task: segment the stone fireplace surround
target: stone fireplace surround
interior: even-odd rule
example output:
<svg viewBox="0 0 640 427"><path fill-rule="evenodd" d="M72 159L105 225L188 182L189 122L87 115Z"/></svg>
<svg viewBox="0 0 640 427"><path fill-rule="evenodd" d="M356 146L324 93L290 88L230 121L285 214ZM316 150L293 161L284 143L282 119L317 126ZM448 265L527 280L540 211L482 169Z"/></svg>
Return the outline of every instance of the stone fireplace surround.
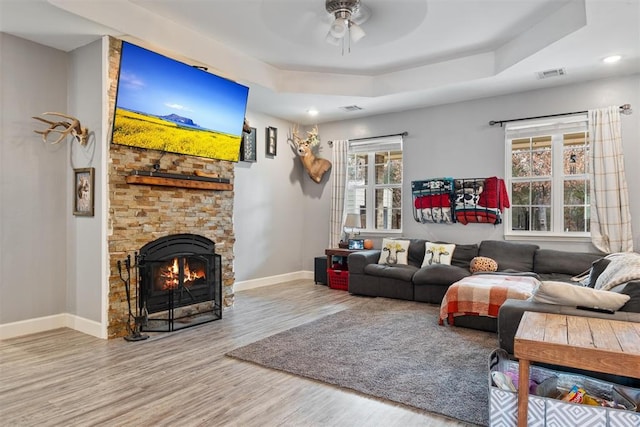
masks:
<svg viewBox="0 0 640 427"><path fill-rule="evenodd" d="M128 147L110 144L108 152L108 246L109 268L108 323L108 339L128 335L128 309L125 288L117 270L117 263L132 255L148 242L170 234L188 233L201 235L215 241L215 250L222 258L222 286L223 308L233 305L233 284L235 280L233 268L235 236L233 226L233 190L207 190L145 185L128 184L125 179L133 170L151 171L154 164L159 163L161 172L191 175L197 170L218 174L222 178L228 178L233 185L234 163L230 162ZM111 121L115 105L116 89L121 43L118 39L109 38L109 117ZM132 308L138 302L132 301Z"/></svg>

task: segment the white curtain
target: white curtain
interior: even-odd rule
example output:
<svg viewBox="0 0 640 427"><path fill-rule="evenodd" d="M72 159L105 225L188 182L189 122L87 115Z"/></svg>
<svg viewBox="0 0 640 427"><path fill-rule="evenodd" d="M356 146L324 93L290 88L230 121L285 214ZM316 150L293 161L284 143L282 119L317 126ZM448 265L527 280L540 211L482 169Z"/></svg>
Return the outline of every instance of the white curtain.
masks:
<svg viewBox="0 0 640 427"><path fill-rule="evenodd" d="M619 107L613 106L589 111L590 157L592 168L591 203L591 234L592 242L596 248L607 253L633 251L633 241L627 184L625 178Z"/></svg>
<svg viewBox="0 0 640 427"><path fill-rule="evenodd" d="M347 160L347 156L348 140L333 140L332 187L329 238L329 248L337 248L343 232L344 216L344 204L346 180Z"/></svg>

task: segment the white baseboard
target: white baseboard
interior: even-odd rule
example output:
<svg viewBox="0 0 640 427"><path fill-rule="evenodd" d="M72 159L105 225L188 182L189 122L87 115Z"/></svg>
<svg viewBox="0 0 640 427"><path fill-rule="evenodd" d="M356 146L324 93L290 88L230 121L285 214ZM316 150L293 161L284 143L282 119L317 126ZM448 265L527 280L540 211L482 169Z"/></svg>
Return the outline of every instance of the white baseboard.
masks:
<svg viewBox="0 0 640 427"><path fill-rule="evenodd" d="M80 332L100 338L106 338L106 332L100 323L74 315L66 313L31 319L0 325L0 340L7 339L50 330L66 327L76 330Z"/></svg>
<svg viewBox="0 0 640 427"><path fill-rule="evenodd" d="M14 322L0 325L0 340L12 338L46 331L64 327L67 327L98 338L106 339L106 328L103 328L101 323L67 313L60 314ZM295 280L313 279L315 274L311 271L299 271L296 272L244 281L234 283L234 292L268 286Z"/></svg>
<svg viewBox="0 0 640 427"><path fill-rule="evenodd" d="M273 285L289 281L307 279L313 279L314 275L312 271L300 271L296 272L250 280L238 282L234 282L234 292L240 291Z"/></svg>

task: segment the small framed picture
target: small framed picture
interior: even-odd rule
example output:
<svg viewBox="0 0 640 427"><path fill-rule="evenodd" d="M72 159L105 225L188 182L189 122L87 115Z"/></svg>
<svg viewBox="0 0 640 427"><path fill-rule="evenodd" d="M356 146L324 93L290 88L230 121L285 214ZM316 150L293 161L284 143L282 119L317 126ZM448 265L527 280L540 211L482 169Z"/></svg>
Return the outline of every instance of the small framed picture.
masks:
<svg viewBox="0 0 640 427"><path fill-rule="evenodd" d="M94 168L80 168L78 169L74 169L74 186L73 190L74 198L73 214L77 216L94 216Z"/></svg>
<svg viewBox="0 0 640 427"><path fill-rule="evenodd" d="M256 148L257 144L256 138L257 132L257 128L250 128L251 132L249 133L243 132L241 141L240 158L241 161L250 162L257 162L257 152Z"/></svg>
<svg viewBox="0 0 640 427"><path fill-rule="evenodd" d="M266 156L275 156L277 151L277 128L273 127L266 127Z"/></svg>

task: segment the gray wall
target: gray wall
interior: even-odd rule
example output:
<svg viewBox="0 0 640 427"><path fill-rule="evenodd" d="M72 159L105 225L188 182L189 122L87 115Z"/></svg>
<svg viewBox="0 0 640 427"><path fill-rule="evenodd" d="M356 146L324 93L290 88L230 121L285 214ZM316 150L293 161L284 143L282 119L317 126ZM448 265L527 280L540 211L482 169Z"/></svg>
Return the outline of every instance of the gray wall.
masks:
<svg viewBox="0 0 640 427"><path fill-rule="evenodd" d="M103 189L105 170L103 163L104 142L102 138L103 99L102 72L103 62L102 41L97 41L75 50L69 54L70 70L69 80L68 107L69 114L79 118L83 126L88 128L91 132L88 144L84 147L76 142L66 144L70 155L70 165L65 169L67 173L66 182L70 192L73 187L73 168L95 167L95 190L94 205L95 217L73 216L72 211L74 194L68 193L67 203L68 211L66 216L68 225L67 242L68 247L67 312L82 318L100 322L103 316L102 303L102 291L104 279L101 263L106 256L106 239L101 235L106 214L103 202Z"/></svg>
<svg viewBox="0 0 640 427"><path fill-rule="evenodd" d="M66 312L66 237L69 187L67 180L68 159L65 144L45 145L33 130L47 127L30 117L50 111L66 112L67 107L68 58L66 53L5 34L0 33L0 51L2 55L0 63L1 119L0 136L0 324L62 313Z"/></svg>
<svg viewBox="0 0 640 427"><path fill-rule="evenodd" d="M235 166L234 199L234 230L236 238L234 249L235 260L234 265L236 281L244 281L301 271L306 244L303 238L305 234L305 201L308 195L305 189L305 178L302 173L299 160L287 141L287 136L292 125L288 122L268 116L246 111L250 126L257 129L257 163L239 162ZM277 127L278 133L277 156L268 158L265 153L265 130L267 126Z"/></svg>
<svg viewBox="0 0 640 427"><path fill-rule="evenodd" d="M322 141L382 135L407 131L404 148L404 201L403 235L407 236L461 243L477 242L484 239L503 239L503 225L471 224L467 225L421 224L412 219L410 187L411 181L443 176L468 177L505 176L504 132L502 128L489 126L488 121L585 110L628 103L637 111L632 115L622 117L625 163L633 221L634 243L636 250L640 250L640 168L636 167L640 156L640 73L629 77L600 80L581 84L557 87L366 118L323 124L319 128ZM305 234L306 252L303 269L313 270L313 257L322 254L328 240L328 214L330 207L329 191L318 200L308 197L305 212L305 220L316 225ZM535 241L542 247L584 251L596 250L590 243L566 243Z"/></svg>

